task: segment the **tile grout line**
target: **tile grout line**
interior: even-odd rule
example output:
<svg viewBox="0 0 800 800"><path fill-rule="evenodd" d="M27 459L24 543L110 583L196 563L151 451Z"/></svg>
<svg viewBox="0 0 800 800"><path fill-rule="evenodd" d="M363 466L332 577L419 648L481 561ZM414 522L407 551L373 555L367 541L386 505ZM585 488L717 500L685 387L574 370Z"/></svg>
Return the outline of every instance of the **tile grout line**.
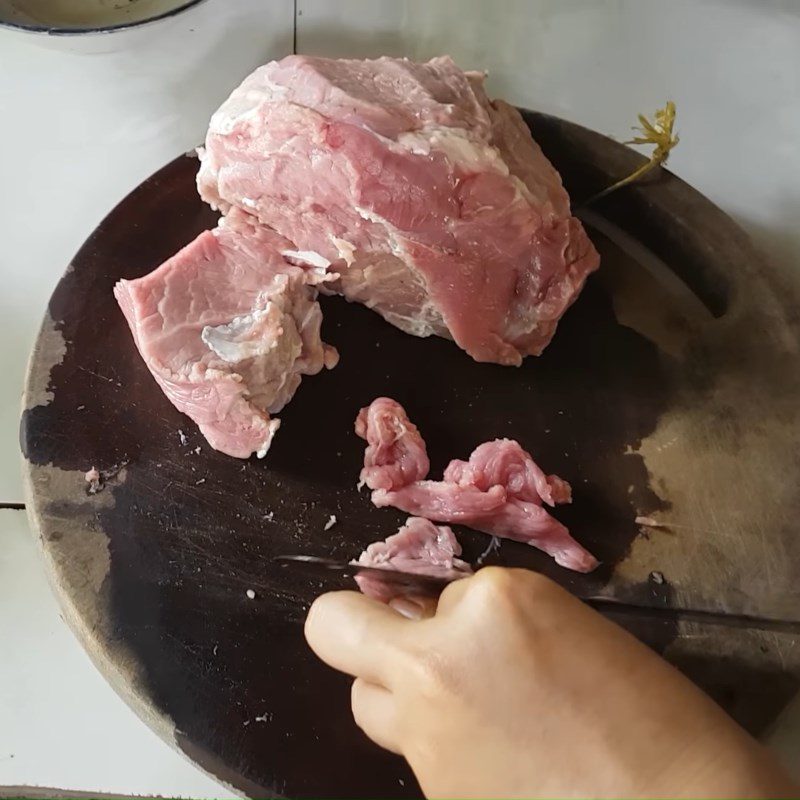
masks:
<svg viewBox="0 0 800 800"><path fill-rule="evenodd" d="M76 790L68 790L50 787L44 787L32 785L21 785L11 786L1 785L0 790L0 798L24 798L28 800L66 800L74 798L79 800L83 798L118 800L160 800L161 796L117 794Z"/></svg>

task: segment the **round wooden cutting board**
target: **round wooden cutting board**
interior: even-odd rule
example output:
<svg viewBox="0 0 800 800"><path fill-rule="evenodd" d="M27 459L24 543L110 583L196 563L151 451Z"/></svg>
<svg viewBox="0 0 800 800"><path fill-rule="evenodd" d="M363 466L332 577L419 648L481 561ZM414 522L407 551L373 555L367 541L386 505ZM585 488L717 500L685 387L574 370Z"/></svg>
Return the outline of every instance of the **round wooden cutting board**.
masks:
<svg viewBox="0 0 800 800"><path fill-rule="evenodd" d="M338 368L305 380L281 418L283 424L267 459L240 461L212 451L189 420L170 406L145 367L110 291L117 279L143 276L216 221L195 192L196 159L183 155L144 182L105 219L74 259L54 293L32 358L21 430L31 512L65 615L99 668L144 719L205 769L249 795L303 797L414 797L420 790L403 761L376 748L357 730L350 717L348 681L316 661L302 639L302 620L314 596L336 585L272 563L274 555L304 553L350 559L368 543L394 532L405 515L373 506L355 487L364 451L352 428L357 411L378 395L393 396L405 406L429 444L433 477L453 457L465 457L481 441L502 436L517 438L542 466L572 482L575 502L555 513L603 563L591 576L570 574L530 547L507 541L490 560L542 570L582 597L605 594L644 608L619 620L691 676L752 731L761 732L797 690L800 679L799 482L800 341L794 294L773 284L770 271L733 221L669 172L611 196L581 213L604 261L564 320L547 352L516 369L476 363L449 341L406 336L363 307L325 297L323 336L342 353ZM633 170L642 158L602 136L554 118L526 113L535 137L562 174L575 204ZM93 466L114 473L103 490L91 496L83 474ZM470 559L482 551L488 538L474 532L458 531ZM718 620L696 623L664 608L716 611ZM636 516L652 517L660 527L638 527ZM325 532L331 513L339 522Z"/></svg>

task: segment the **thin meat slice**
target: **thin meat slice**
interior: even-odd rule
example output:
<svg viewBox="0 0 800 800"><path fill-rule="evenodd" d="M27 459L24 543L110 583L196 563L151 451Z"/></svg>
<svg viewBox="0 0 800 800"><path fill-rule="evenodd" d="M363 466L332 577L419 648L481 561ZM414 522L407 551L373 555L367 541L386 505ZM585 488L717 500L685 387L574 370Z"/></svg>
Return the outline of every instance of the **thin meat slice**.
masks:
<svg viewBox="0 0 800 800"><path fill-rule="evenodd" d="M280 421L270 417L289 402L304 375L314 375L324 367L335 367L339 354L320 340L321 313L317 298L317 283L327 278L319 269L290 263L302 257L287 239L253 222L245 215L236 211L221 221L216 229L205 232L154 271L136 280L120 280L113 290L130 326L138 350L163 392L178 409L193 419L212 447L234 457L265 456Z"/></svg>
<svg viewBox="0 0 800 800"><path fill-rule="evenodd" d="M473 486L455 486L446 482L422 481L394 491L376 490L372 494L373 503L379 507L391 506L412 514L424 515L437 521L464 525L497 537L512 539L534 546L552 556L558 565L580 572L590 572L598 565L597 560L572 538L567 528L555 519L539 503L520 500L507 491L503 502L499 502L504 487L494 486L486 493Z"/></svg>
<svg viewBox="0 0 800 800"><path fill-rule="evenodd" d="M468 563L460 559L461 547L451 529L446 526L437 526L428 520L411 516L397 533L382 541L370 544L354 563L366 566L455 580L467 577L474 572ZM376 577L362 574L355 578L363 594L385 602L396 596L397 589L382 582Z"/></svg>
<svg viewBox="0 0 800 800"><path fill-rule="evenodd" d="M550 506L571 502L571 487L567 482L555 475L546 475L533 460L531 456L514 440L503 439L484 443L475 449L467 462L456 460L451 461L444 473L444 481L462 486L473 486L483 491L489 491L493 486L502 485L517 499L541 504L542 501Z"/></svg>
<svg viewBox="0 0 800 800"><path fill-rule="evenodd" d="M570 485L556 475L546 475L515 440L499 439L481 445L474 450L468 461L454 460L447 467L442 481L425 480L427 471L402 485L396 483L388 488L382 483L372 481L372 472L361 473L372 492L372 502L379 507L392 506L411 514L440 522L464 525L495 536L516 540L536 547L551 555L560 566L580 572L589 572L597 566L597 560L571 536L567 528L550 515L543 506L571 502ZM368 407L360 412L359 419L367 423L357 427L357 433L371 445L378 439L379 431L368 424L372 418ZM408 424L405 412L395 403L404 425ZM380 398L381 407L388 411L387 398ZM390 422L384 419L383 426L391 426Z"/></svg>
<svg viewBox="0 0 800 800"><path fill-rule="evenodd" d="M372 489L382 489L386 490L403 487L426 476L430 467L424 442L417 428L408 418L402 406L392 399L382 397L377 399L359 413L355 425L356 432L361 438L368 439L363 468L360 475L361 484L366 484Z"/></svg>
<svg viewBox="0 0 800 800"><path fill-rule="evenodd" d="M404 59L355 60L292 55L258 68L231 94L210 121L197 180L200 197L225 213L238 207L335 267L341 278L333 287L350 300L363 303L394 325L413 335L450 337L476 360L517 366L527 354L540 354L552 337L559 319L579 294L588 275L599 266L599 256L572 211L560 177L532 137L520 113L509 104L486 97L483 74L464 72L446 55L421 64Z"/></svg>

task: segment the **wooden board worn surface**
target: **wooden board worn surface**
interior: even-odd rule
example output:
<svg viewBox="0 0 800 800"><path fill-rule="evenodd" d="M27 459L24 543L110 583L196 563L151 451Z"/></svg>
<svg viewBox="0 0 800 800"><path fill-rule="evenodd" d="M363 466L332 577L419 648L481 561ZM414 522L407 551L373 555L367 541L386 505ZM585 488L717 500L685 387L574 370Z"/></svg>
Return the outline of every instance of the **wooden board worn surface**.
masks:
<svg viewBox="0 0 800 800"><path fill-rule="evenodd" d="M506 541L493 562L542 570L580 596L604 594L654 608L689 607L800 623L800 542L792 527L798 515L798 328L791 298L774 292L767 268L736 226L710 203L668 172L581 212L604 263L564 318L547 352L516 369L475 363L449 341L408 337L368 310L336 298L323 298L323 338L341 350L338 368L305 380L283 413L281 428L266 460L242 462L212 451L193 425L164 398L139 357L110 289L118 279L145 275L216 220L194 192L195 159L180 157L142 184L107 217L79 252L53 295L31 363L22 432L31 513L67 617L98 665L147 722L212 773L250 795L305 797L417 797L420 791L404 762L373 747L353 725L349 711L348 681L317 662L302 640L301 621L316 594L335 585L274 565L273 555L297 552L351 559L368 543L394 532L405 514L375 507L355 488L364 448L351 429L358 409L382 394L404 404L428 443L434 477L454 457L466 457L479 442L503 435L519 440L546 470L572 482L575 502L555 513L603 563L591 576L569 574L533 548ZM621 622L679 666L753 731L764 729L797 690L800 673L794 632L768 633L751 623L703 627L647 615ZM535 137L562 174L576 204L638 165L638 156L602 136L554 118L527 113ZM83 474L91 467L121 469L101 493L90 497ZM469 559L485 549L486 536L458 530ZM640 528L634 520L639 515L656 518L664 527ZM339 522L323 531L332 513Z"/></svg>

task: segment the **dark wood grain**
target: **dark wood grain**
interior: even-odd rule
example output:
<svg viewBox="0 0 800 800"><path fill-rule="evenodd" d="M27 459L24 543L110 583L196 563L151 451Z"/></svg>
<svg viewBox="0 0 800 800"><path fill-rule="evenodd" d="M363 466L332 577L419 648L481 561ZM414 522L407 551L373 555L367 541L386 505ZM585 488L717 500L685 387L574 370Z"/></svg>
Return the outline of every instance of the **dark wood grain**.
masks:
<svg viewBox="0 0 800 800"><path fill-rule="evenodd" d="M768 270L738 228L719 210L670 173L612 196L585 215L604 264L564 319L547 353L515 369L474 363L449 341L408 337L366 309L335 298L323 299L324 337L343 354L337 369L306 380L288 408L268 459L243 462L216 453L162 395L138 355L110 291L116 280L144 275L216 220L194 191L195 159L180 157L142 184L107 217L79 252L55 292L32 360L21 438L27 464L29 504L67 618L110 681L156 729L208 770L251 795L305 797L408 797L420 792L404 763L367 743L349 718L347 681L316 662L302 641L301 620L315 594L334 586L272 564L272 555L295 552L351 558L367 543L394 531L404 515L376 508L354 488L364 449L351 430L357 410L382 393L403 403L429 443L434 475L453 457L466 457L477 443L496 436L517 437L545 468L573 482L575 503L557 514L604 563L592 576L570 574L530 547L505 542L494 561L542 570L581 596L604 594L645 605L690 607L800 621L798 516L798 337L791 299L773 292ZM770 722L796 690L800 673L793 634L767 633L752 627L707 629L644 614L619 621L679 665L755 732ZM587 196L636 166L638 156L597 134L553 118L528 113L527 119L576 200ZM83 472L127 464L98 495L87 496ZM469 558L484 549L486 537L460 531ZM642 530L635 516L656 516L667 527ZM331 513L340 521L329 531L322 530ZM654 569L664 574L664 584L649 579Z"/></svg>

